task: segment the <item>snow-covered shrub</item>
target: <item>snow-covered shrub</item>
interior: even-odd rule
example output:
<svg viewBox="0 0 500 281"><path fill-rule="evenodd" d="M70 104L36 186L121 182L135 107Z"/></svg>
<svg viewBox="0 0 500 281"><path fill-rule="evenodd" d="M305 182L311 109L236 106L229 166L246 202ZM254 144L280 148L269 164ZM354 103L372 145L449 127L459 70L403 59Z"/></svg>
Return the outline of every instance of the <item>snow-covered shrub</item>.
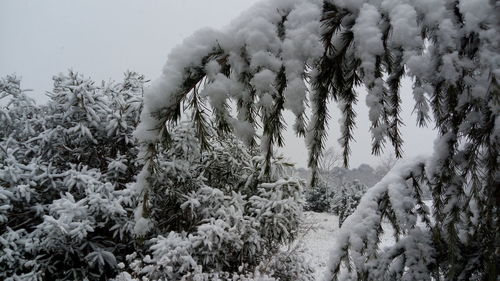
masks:
<svg viewBox="0 0 500 281"><path fill-rule="evenodd" d="M268 273L278 280L285 281L310 281L314 280L314 268L308 259L308 255L306 255L302 244L297 244L285 249L281 249L275 254L269 258L262 261L258 268L259 271Z"/></svg>
<svg viewBox="0 0 500 281"><path fill-rule="evenodd" d="M138 182L139 188L143 188L144 195L136 228L138 235L146 239L145 250L132 255L128 263L128 270L135 276L152 280L173 280L208 277L215 274L244 275L253 274L261 262L277 253L282 246L290 243L296 238L302 213L302 182L286 174L286 168L289 164L281 158L273 159L269 174L264 175L262 170L265 166L263 157L251 155L242 143L228 134L223 138L216 136L209 139L212 149L201 150L201 143L197 137L192 123L181 123L170 132L169 141L165 148L159 149L149 175Z"/></svg>
<svg viewBox="0 0 500 281"><path fill-rule="evenodd" d="M7 280L27 279L40 280L96 280L112 278L121 270L120 276L139 276L153 280L161 279L176 280L182 278L248 280L272 280L271 274L259 271L258 266L262 261L276 255L281 247L295 240L301 217L303 201L301 196L302 182L286 175L287 162L280 158L273 159L272 166L265 166L263 157L251 155L245 146L230 134L210 139L208 149L203 149L192 125L183 124L170 134L170 141L157 156L153 174L146 179L150 187L141 192L141 174L138 184L131 184L141 165L132 133L137 123L141 107L143 77L133 73L126 73L124 83L97 85L91 80L71 71L54 77L54 87L47 105L37 106L20 88L20 81L13 77L2 79L2 96L10 99L7 105L1 108L1 117L6 126L1 127L0 200L0 254L0 278ZM131 217L139 196L143 196L141 207L150 222L138 221L137 226ZM137 235L137 229L152 227L145 235ZM297 256L289 264L301 262Z"/></svg>
<svg viewBox="0 0 500 281"><path fill-rule="evenodd" d="M278 281L278 279L262 273L258 271L247 273L214 272L210 273L202 272L199 270L185 276L181 279L179 279L183 281L187 280L202 281ZM147 281L150 280L144 277L140 279L127 272L122 272L110 281ZM164 279L158 279L161 280L166 280Z"/></svg>
<svg viewBox="0 0 500 281"><path fill-rule="evenodd" d="M339 216L339 226L341 226L346 217L350 215L356 208L367 187L355 180L351 182L343 180L338 180L327 182L320 177L315 183L316 184L305 191L306 205L306 209L317 212L329 212Z"/></svg>
<svg viewBox="0 0 500 281"><path fill-rule="evenodd" d="M95 86L93 81L71 71L68 75L61 74L54 77L54 87L47 105L36 105L20 88L20 81L12 75L0 81L0 97L8 99L5 106L0 107L0 117L3 124L0 128L0 244L0 280L26 279L31 280L96 280L113 277L117 271L117 264L135 249L134 244L132 211L136 204L137 194L127 185L132 181L140 166L136 160L137 151L132 132L137 122L142 96L143 77L135 73L128 72L123 83ZM114 96L103 93L113 91ZM122 106L131 109L123 111Z"/></svg>
<svg viewBox="0 0 500 281"><path fill-rule="evenodd" d="M357 207L359 203L361 198L366 191L367 187L357 181L346 183L337 189L331 202L331 211L339 217L339 227L341 227L346 218L354 212Z"/></svg>
<svg viewBox="0 0 500 281"><path fill-rule="evenodd" d="M319 178L314 185L306 189L305 194L306 202L307 200L306 209L315 212L328 212L332 211L332 201L336 192L333 187L333 186L329 184L325 181Z"/></svg>
<svg viewBox="0 0 500 281"><path fill-rule="evenodd" d="M123 194L116 192L112 183L101 181L102 177L96 169L88 169L84 167L68 170L62 183L69 188L61 197L48 205L48 214L44 215L43 220L29 236L37 241L29 248L31 253L36 254L36 260L45 278L62 279L84 278L98 279L104 276L111 277L115 275L117 264L117 258L123 260L123 254L133 250L133 244L132 235L133 225L129 218L130 213L126 208L133 207L125 205Z"/></svg>
<svg viewBox="0 0 500 281"><path fill-rule="evenodd" d="M143 76L133 72L127 72L122 83L109 83L98 86L90 79L85 79L82 75L70 71L68 75L61 74L53 77L54 83L54 90L49 94L50 102L43 108L48 113L45 121L47 129L39 134L43 144L47 149L43 156L60 165L67 163L84 163L89 166L105 171L110 158L114 158L123 154L130 163L135 163L137 151L131 134L135 128L141 108ZM134 175L134 171L128 170L129 177L126 181L131 181L130 175ZM131 170L135 165L129 165Z"/></svg>

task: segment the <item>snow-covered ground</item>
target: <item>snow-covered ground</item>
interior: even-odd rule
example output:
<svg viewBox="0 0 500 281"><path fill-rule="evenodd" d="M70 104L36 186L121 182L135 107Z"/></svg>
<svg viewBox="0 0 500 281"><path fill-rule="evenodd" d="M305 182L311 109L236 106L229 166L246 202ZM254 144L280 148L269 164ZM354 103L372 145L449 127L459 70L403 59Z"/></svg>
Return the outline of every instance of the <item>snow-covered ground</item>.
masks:
<svg viewBox="0 0 500 281"><path fill-rule="evenodd" d="M315 280L322 280L327 269L330 253L339 229L338 224L338 216L327 213L305 212L305 217L303 227L304 234L301 237L300 241L305 249L306 254L310 256L311 265L313 265L315 269ZM381 237L381 246L388 245L394 243L394 239L392 235L392 227L387 223L383 223L383 227L386 232Z"/></svg>
<svg viewBox="0 0 500 281"><path fill-rule="evenodd" d="M310 257L310 261L315 269L315 280L322 280L323 277L327 268L330 252L335 241L336 236L338 232L338 216L327 213L305 212L305 216L303 226L303 234L299 242L303 244L306 252ZM382 224L385 233L382 234L380 238L381 247L393 244L394 240L392 227L387 222ZM425 203L430 210L432 207L432 200L425 200ZM419 222L419 225L423 226L423 222Z"/></svg>
<svg viewBox="0 0 500 281"><path fill-rule="evenodd" d="M321 280L325 272L329 258L329 251L335 240L335 236L338 230L338 217L334 215L326 213L305 212L305 218L304 222L305 232L302 241L306 250L306 253L310 255L311 259L311 264L315 267L316 271L315 274L316 280Z"/></svg>

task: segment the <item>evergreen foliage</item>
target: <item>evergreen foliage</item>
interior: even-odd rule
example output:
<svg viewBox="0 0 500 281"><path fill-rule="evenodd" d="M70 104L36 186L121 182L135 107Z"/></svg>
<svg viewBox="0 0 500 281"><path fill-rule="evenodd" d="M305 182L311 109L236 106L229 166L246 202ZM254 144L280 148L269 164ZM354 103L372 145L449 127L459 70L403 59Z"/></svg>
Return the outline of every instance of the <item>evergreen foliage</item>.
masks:
<svg viewBox="0 0 500 281"><path fill-rule="evenodd" d="M141 205L151 221L134 220L134 212L143 193L135 181L142 165L138 157L138 147L132 133L138 122L141 108L144 77L134 72L126 72L122 83L104 83L99 86L76 72L54 76L54 87L47 105L36 105L21 88L19 79L11 75L0 81L0 96L8 101L0 109L0 118L4 125L0 130L0 280L107 280L139 277L143 280L177 280L194 276L203 280L238 278L249 280L264 278L274 281L276 275L283 280L311 280L312 271L299 248L289 251L281 248L296 240L302 213L302 182L286 174L291 165L281 158L273 158L267 178L261 178L264 160L259 156L252 156L244 146L231 135L207 138L208 150L196 136L197 127L191 122L181 124L171 132L169 146L159 150L153 175L147 179L152 185Z"/></svg>
<svg viewBox="0 0 500 281"><path fill-rule="evenodd" d="M286 175L289 164L281 158L272 159L269 176L264 180L260 176L265 167L263 158L249 154L245 146L233 137L227 135L223 138L211 137L206 140L212 145L210 150L201 150L201 142L196 136L196 128L190 123L182 122L170 132L170 141L167 148L160 150L155 159L156 165L150 175L146 179L150 185L142 205L143 216L136 226L136 232L144 239L148 240L145 253L137 252L130 257L128 264L133 273L130 277L138 278L142 280L177 280L189 278L228 278L234 274L242 274L248 277L257 272L273 277L282 265L299 271L282 280L294 280L298 278L311 281L311 268L296 254L290 255L286 265L275 261L278 259L286 259L281 247L294 241L298 234L302 211L302 184L299 180ZM120 278L130 278L123 273Z"/></svg>
<svg viewBox="0 0 500 281"><path fill-rule="evenodd" d="M0 95L8 101L0 110L1 127L0 156L0 280L104 280L116 275L118 262L125 261L125 255L135 249L132 232L134 223L132 214L137 196L127 188L140 168L136 161L137 149L131 135L137 121L142 102L143 77L133 72L127 72L123 82L98 85L71 70L67 75L61 74L54 77L54 87L47 105L39 106L21 90L19 78L9 76L0 81Z"/></svg>
<svg viewBox="0 0 500 281"><path fill-rule="evenodd" d="M363 196L366 191L367 187L357 181L347 183L340 186L337 190L332 200L331 207L332 212L339 217L339 228L341 227L346 218L354 212L358 205L362 196Z"/></svg>
<svg viewBox="0 0 500 281"><path fill-rule="evenodd" d="M305 193L306 201L307 202L306 209L315 212L326 212L334 214L339 217L339 227L341 227L346 218L353 213L359 203L361 198L366 191L367 187L355 180L352 182L327 182L323 179L320 178L316 183L316 185L307 189Z"/></svg>
<svg viewBox="0 0 500 281"><path fill-rule="evenodd" d="M307 203L306 208L308 210L316 212L331 212L332 208L333 198L336 191L331 184L329 184L323 180L319 179L314 186L312 186L306 190L305 195Z"/></svg>
<svg viewBox="0 0 500 281"><path fill-rule="evenodd" d="M420 1L384 0L266 1L257 6L225 32L206 31L196 34L173 52L164 70L164 74L146 94L145 104L137 134L143 143L144 173L152 173L156 144L169 142L168 133L172 124L180 120L182 103L202 85L201 98L206 97L218 119L216 129L222 134L233 131L248 143L254 143L258 122L262 125L261 150L268 168L274 145L282 145L281 133L285 125L282 118L283 109L290 109L298 117L294 127L298 135L305 135L309 154L309 167L313 168L312 187L317 179L318 163L325 144L329 115L327 105L333 99L343 112L340 140L346 165L356 116L353 108L359 97L356 86L362 85L369 91L366 97L372 134L372 152L378 156L387 144L392 144L397 158L402 156L400 83L405 74L412 78L417 125L424 126L431 122L431 113L439 134L434 155L429 161L421 161L412 168L396 169L400 174L389 173L382 182L367 195L363 209L346 221L352 224L363 214L370 218L370 227L344 227L346 232L333 254L330 278L374 280L388 279L449 280L496 280L500 254L498 213L500 209L498 167L500 92L498 83L500 66L498 5L491 1L446 0ZM386 219L392 223L396 243L387 250L379 249L379 238L382 233L381 222ZM421 199L420 181L428 182L432 195L432 213ZM312 111L308 119L304 114L308 100ZM229 108L232 101L237 105L235 118ZM265 168L262 177L270 172Z"/></svg>

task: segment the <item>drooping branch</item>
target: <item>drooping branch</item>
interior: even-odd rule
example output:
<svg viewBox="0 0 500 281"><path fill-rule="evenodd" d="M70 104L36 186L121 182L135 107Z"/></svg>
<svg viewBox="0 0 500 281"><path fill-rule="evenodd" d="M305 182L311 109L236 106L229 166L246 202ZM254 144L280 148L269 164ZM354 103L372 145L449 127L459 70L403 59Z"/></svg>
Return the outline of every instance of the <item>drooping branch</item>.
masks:
<svg viewBox="0 0 500 281"><path fill-rule="evenodd" d="M315 185L317 178L319 160L323 151L327 134L326 130L329 117L327 106L330 97L329 86L329 82L326 82L324 76L314 77L312 85L313 87L314 94L311 100L312 112L312 117L309 125L307 139L309 154L308 166L312 169L311 186ZM321 59L326 63L329 60L325 57Z"/></svg>
<svg viewBox="0 0 500 281"><path fill-rule="evenodd" d="M208 140L208 137L210 133L210 122L208 118L208 114L207 113L208 109L204 101L200 98L198 89L200 88L195 86L193 89L189 102L189 106L192 110L192 119L195 126L196 133L199 137L200 144L202 149L205 150L210 148L210 144Z"/></svg>
<svg viewBox="0 0 500 281"><path fill-rule="evenodd" d="M265 162L266 168L265 166L264 172L268 175L270 172L271 165L271 161L273 154L273 145L276 144L280 147L284 146L284 142L282 132L285 128L285 122L282 115L282 112L284 108L284 101L283 92L286 86L285 68L282 66L279 71L276 77L276 89L273 107L270 112L266 116L263 121L263 139L267 142L265 146L267 150L265 156L266 161Z"/></svg>
<svg viewBox="0 0 500 281"><path fill-rule="evenodd" d="M405 245L405 239L412 239L413 233L416 231L423 235L422 231L416 225L417 217L425 221L429 220L427 207L423 201L406 199L402 203L400 195L405 194L411 194L417 198L420 198L420 187L418 183L421 179L415 180L425 175L425 159L419 159L413 162L401 163L373 187L368 190L366 195L362 198L359 206L355 212L347 218L339 234L330 259L330 272L328 272L326 280L336 280L343 268L349 269L351 279L364 278L368 280L382 280L391 272L386 265L390 264L400 256L406 254L410 257L412 249ZM381 224L384 219L388 219L393 227L396 240L396 245L385 250L381 248L379 237L382 232ZM433 256L422 257L421 262L428 266L432 266L435 261ZM431 249L432 242L427 236L426 241L419 241L422 248ZM374 259L380 264L373 268L365 261ZM407 235L403 240L399 240L402 234ZM412 264L413 261L408 260L404 265ZM415 212L415 208L422 211ZM412 184L407 184L410 179ZM364 231L368 228L372 231Z"/></svg>

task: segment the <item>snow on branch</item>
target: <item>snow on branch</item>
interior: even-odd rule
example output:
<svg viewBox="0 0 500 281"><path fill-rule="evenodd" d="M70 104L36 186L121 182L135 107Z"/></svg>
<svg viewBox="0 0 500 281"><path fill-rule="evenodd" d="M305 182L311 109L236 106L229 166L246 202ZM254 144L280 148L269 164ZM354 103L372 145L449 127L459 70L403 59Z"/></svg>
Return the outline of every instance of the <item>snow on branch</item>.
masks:
<svg viewBox="0 0 500 281"><path fill-rule="evenodd" d="M381 181L366 192L354 213L346 219L337 237L337 243L333 245L330 260L330 270L327 274L326 280L332 280L345 278L356 280L367 276L371 280L386 280L394 274L407 277L410 275L418 280L428 280L419 278L411 272L405 271L405 267L410 266L412 271L416 271L415 265L426 267L435 262L432 252L432 242L427 233L429 225L422 224L423 221L429 222L429 210L422 200L422 196L419 185L424 175L425 158L421 158L397 164ZM391 232L396 242L386 248L382 247L380 239L384 232ZM423 256L416 255L416 252L426 252ZM387 223L391 225L392 229L383 226ZM397 259L405 255L403 262Z"/></svg>
<svg viewBox="0 0 500 281"><path fill-rule="evenodd" d="M435 266L434 278L461 279L485 279L497 270L498 252L494 246L499 236L489 235L491 231L500 233L497 215L500 208L498 197L498 149L500 145L499 114L500 49L499 8L490 0L427 1L387 0L378 1L362 0L276 0L260 2L221 32L201 30L173 51L160 78L146 91L144 108L136 135L143 142L142 155L146 161L144 177L155 167L154 160L159 144L169 144L169 128L181 118L184 102L192 100L185 108L192 111L199 136L208 132L206 118L199 117L212 112L217 133L221 136L231 131L242 138L246 144L255 147L259 145L268 167L275 146L283 145L282 132L286 127L283 117L284 110L291 110L296 116L294 128L298 135L305 136L309 155L309 165L313 170L313 185L328 134L329 111L327 104L333 100L341 110L341 129L339 140L342 146L344 163L347 167L356 118L354 107L359 98L358 86L364 85L369 93L365 97L371 124L372 154L380 154L387 144L392 144L397 158L403 155L403 139L401 135L401 81L405 75L412 79L417 123L423 127L432 120L440 135L436 145L435 154L426 172L433 200L433 218L444 224L433 229L434 250L448 260ZM376 219L388 218L397 235L404 235L397 243L400 250L387 255L393 257L404 249L424 249L427 242L413 239L418 233L416 223L421 218L428 226L430 220L418 194L418 183L410 186L405 181L417 182L424 174L412 174L411 165L401 169L399 175L391 174L370 193L363 206L376 212L356 219L374 218L370 225L374 227L351 245L348 233L342 247L353 247L354 251L342 248L334 263L335 270L340 270L340 260L352 259L344 264L348 269L353 266L367 274L369 265L362 265L358 259L377 254L377 238L382 223ZM398 265L409 263L409 259L398 255L383 273L402 274ZM144 179L137 186L147 187L149 183ZM474 253L474 260L465 255L468 251ZM309 105L312 111L308 117L305 113ZM211 107L204 111L205 100Z"/></svg>

